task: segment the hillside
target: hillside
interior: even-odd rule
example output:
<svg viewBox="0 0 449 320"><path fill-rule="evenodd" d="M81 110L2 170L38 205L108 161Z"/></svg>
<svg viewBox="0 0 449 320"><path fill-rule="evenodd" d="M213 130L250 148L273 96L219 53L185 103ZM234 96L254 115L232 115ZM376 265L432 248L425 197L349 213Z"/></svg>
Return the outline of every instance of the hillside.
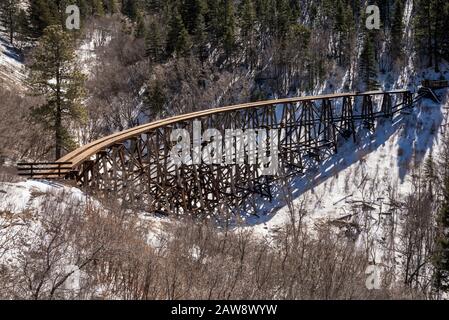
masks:
<svg viewBox="0 0 449 320"><path fill-rule="evenodd" d="M193 186L187 182L196 178L179 171L175 191L163 188L170 183L160 178L167 159L149 155L149 150L161 152L167 148L165 127L154 140L144 140L159 129L121 140L80 160L85 167L66 180L27 179L17 176L16 162L52 162L95 140L141 125L189 113L242 103L336 93L384 91L404 89L417 95L423 80L449 80L449 36L433 26L449 27L449 5L433 0L376 0L382 23L378 30L365 27L367 1L274 1L252 0L132 1L85 1L81 11L82 29L72 32L59 19L65 8L48 0L10 1L17 6L14 25L5 18L8 8L0 6L0 94L2 117L0 126L0 298L53 299L447 299L449 271L445 269L449 204L449 89L434 90L442 104L423 97L408 111L377 121L373 132L360 125L353 130L357 141L342 138L347 132L338 132L338 152L308 168L303 174L280 178L270 184L273 199L258 196L250 183L246 186L251 192L237 209L223 201L208 212L183 210L203 204L195 197L185 200L186 194L200 193L219 181ZM169 196L185 204L179 215L155 204ZM367 284L367 269L380 267L375 291ZM12 26L21 48L10 44L8 34ZM353 110L358 118L362 104L354 102ZM195 115L206 124L214 118ZM226 117L231 127L240 122ZM304 149L301 156L309 157L312 151ZM298 150L302 147L301 135L296 141ZM103 177L94 182L94 174ZM440 3L445 10L435 10Z"/></svg>

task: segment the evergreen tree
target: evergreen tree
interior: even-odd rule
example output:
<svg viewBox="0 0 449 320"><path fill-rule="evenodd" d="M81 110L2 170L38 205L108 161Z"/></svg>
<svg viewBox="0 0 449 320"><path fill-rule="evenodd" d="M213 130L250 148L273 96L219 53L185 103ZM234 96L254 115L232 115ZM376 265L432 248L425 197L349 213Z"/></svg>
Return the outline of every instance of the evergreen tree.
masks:
<svg viewBox="0 0 449 320"><path fill-rule="evenodd" d="M182 0L182 14L183 22L186 28L190 34L193 34L196 29L197 29L198 25L197 25L200 21L200 16L204 16L206 12L207 5L205 0Z"/></svg>
<svg viewBox="0 0 449 320"><path fill-rule="evenodd" d="M137 16L136 27L135 34L136 38L145 38L146 34L146 27L144 18L142 14L142 13L139 12Z"/></svg>
<svg viewBox="0 0 449 320"><path fill-rule="evenodd" d="M224 19L224 27L223 44L226 56L229 59L232 55L235 48L236 42L236 32L235 19L233 5L233 0L226 0L225 14Z"/></svg>
<svg viewBox="0 0 449 320"><path fill-rule="evenodd" d="M343 66L347 66L349 62L349 58L351 54L351 35L354 29L354 20L351 7L347 4L345 4L345 0L339 0L336 7L335 24L334 31L335 29L337 40L337 58L339 65Z"/></svg>
<svg viewBox="0 0 449 320"><path fill-rule="evenodd" d="M391 54L394 59L399 57L403 55L402 48L402 39L404 26L403 25L403 13L404 9L403 0L396 0L395 3L394 15L393 20L391 32Z"/></svg>
<svg viewBox="0 0 449 320"><path fill-rule="evenodd" d="M366 90L376 90L379 86L377 79L378 71L374 48L374 37L372 33L368 33L365 38L363 49L360 59L360 74L361 78Z"/></svg>
<svg viewBox="0 0 449 320"><path fill-rule="evenodd" d="M127 16L133 21L137 21L136 20L138 16L139 8L138 0L124 0L124 2L122 8L122 13Z"/></svg>
<svg viewBox="0 0 449 320"><path fill-rule="evenodd" d="M58 23L57 13L53 2L53 4L48 0L30 0L28 10L29 28L30 36L33 38L39 38L43 33L43 31L47 26Z"/></svg>
<svg viewBox="0 0 449 320"><path fill-rule="evenodd" d="M441 169L440 174L441 185L440 190L441 201L439 204L439 209L437 217L437 233L435 241L435 247L432 261L434 268L433 284L437 292L449 292L449 135L446 134L442 140L442 150L440 157L439 168Z"/></svg>
<svg viewBox="0 0 449 320"><path fill-rule="evenodd" d="M439 65L442 58L449 58L449 53L445 49L449 40L449 34L445 28L449 25L447 21L449 18L449 7L446 0L416 0L415 33L415 41L417 49L421 56L427 58L429 67L434 67L436 72L440 72Z"/></svg>
<svg viewBox="0 0 449 320"><path fill-rule="evenodd" d="M241 15L240 19L241 21L241 30L242 38L246 55L246 60L249 61L251 68L252 68L255 62L256 57L255 46L255 32L256 14L254 5L252 0L245 0L242 2Z"/></svg>
<svg viewBox="0 0 449 320"><path fill-rule="evenodd" d="M146 55L151 61L156 62L162 62L164 55L164 41L162 31L160 25L154 21L151 22L148 30L146 33L145 41L146 51Z"/></svg>
<svg viewBox="0 0 449 320"><path fill-rule="evenodd" d="M92 14L95 15L104 16L105 13L103 1L101 0L92 0Z"/></svg>
<svg viewBox="0 0 449 320"><path fill-rule="evenodd" d="M183 27L180 32L176 43L175 52L177 56L181 56L183 57L187 56L190 52L191 47L192 49L192 44L190 36L186 28L184 27Z"/></svg>
<svg viewBox="0 0 449 320"><path fill-rule="evenodd" d="M117 0L107 0L105 4L106 6L107 13L112 15L117 13L118 11L118 7Z"/></svg>
<svg viewBox="0 0 449 320"><path fill-rule="evenodd" d="M426 161L424 165L424 179L426 186L426 188L431 198L433 198L434 194L434 188L435 182L437 178L435 170L435 165L432 154L431 152L430 154Z"/></svg>
<svg viewBox="0 0 449 320"><path fill-rule="evenodd" d="M29 26L27 13L24 9L20 9L17 16L17 24L16 28L17 32L16 38L20 41L26 41L29 33Z"/></svg>
<svg viewBox="0 0 449 320"><path fill-rule="evenodd" d="M155 80L148 83L146 93L145 91L144 99L145 105L145 109L148 115L152 116L156 116L161 113L166 102L166 96L164 91L164 87L162 82L158 80Z"/></svg>
<svg viewBox="0 0 449 320"><path fill-rule="evenodd" d="M449 175L444 176L443 191L443 202L439 211L437 220L438 232L435 251L433 257L433 264L435 269L434 278L434 286L438 291L449 292Z"/></svg>
<svg viewBox="0 0 449 320"><path fill-rule="evenodd" d="M30 75L29 82L34 94L41 95L46 97L46 103L38 107L33 109L32 115L34 120L44 125L47 130L51 130L55 136L55 158L60 159L63 149L69 150L73 148L74 144L67 129L67 121L79 121L83 120L85 116L81 101L84 95L83 83L86 77L74 66L75 54L72 37L67 33L58 25L46 27L40 41L33 54L33 62L30 67Z"/></svg>
<svg viewBox="0 0 449 320"><path fill-rule="evenodd" d="M218 42L222 38L224 33L223 28L223 15L224 13L222 9L222 0L207 0L207 10L205 14L205 18L206 28L211 35L214 42Z"/></svg>
<svg viewBox="0 0 449 320"><path fill-rule="evenodd" d="M174 52L178 55L183 56L187 54L192 46L189 34L183 23L183 21L178 9L175 8L170 21L168 37L167 42L167 49L166 47L167 54L172 55Z"/></svg>
<svg viewBox="0 0 449 320"><path fill-rule="evenodd" d="M276 1L276 32L275 34L278 39L280 39L284 40L286 36L290 26L292 20L291 11L289 7L289 1L287 0L280 0Z"/></svg>
<svg viewBox="0 0 449 320"><path fill-rule="evenodd" d="M9 35L9 40L12 45L14 42L14 36L16 32L18 27L18 22L17 24L18 19L19 9L19 0L2 0L2 3L0 5L0 20L5 27Z"/></svg>
<svg viewBox="0 0 449 320"><path fill-rule="evenodd" d="M194 35L195 51L197 55L201 62L203 62L207 59L208 55L208 49L207 45L208 39L208 35L206 30L206 26L204 17L201 13L197 18L196 27L194 31Z"/></svg>

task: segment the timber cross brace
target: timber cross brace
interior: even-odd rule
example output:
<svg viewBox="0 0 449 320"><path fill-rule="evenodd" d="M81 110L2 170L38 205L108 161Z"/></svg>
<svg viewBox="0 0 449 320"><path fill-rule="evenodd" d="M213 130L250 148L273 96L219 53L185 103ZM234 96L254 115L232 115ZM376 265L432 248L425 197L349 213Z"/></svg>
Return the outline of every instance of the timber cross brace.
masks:
<svg viewBox="0 0 449 320"><path fill-rule="evenodd" d="M219 207L238 208L251 194L258 194L271 200L271 186L274 180L303 173L337 152L340 145L346 140L351 139L355 142L358 129L363 127L374 132L378 118L393 118L395 114L411 108L421 96L414 97L407 89L385 92L378 91L358 93L346 93L265 101L206 110L154 122L120 132L93 142L74 151L61 158L58 162L73 164L70 170L53 174L47 172L44 178L62 178L75 180L79 186L87 190L121 199L125 203L152 211L180 214L212 215ZM200 121L203 131L213 127L222 133L226 130L239 129L278 130L278 155L281 173L276 176L261 176L259 166L248 162L232 164L184 164L177 166L170 161L170 152L177 142L170 139L174 129L185 129L192 134L194 121Z"/></svg>

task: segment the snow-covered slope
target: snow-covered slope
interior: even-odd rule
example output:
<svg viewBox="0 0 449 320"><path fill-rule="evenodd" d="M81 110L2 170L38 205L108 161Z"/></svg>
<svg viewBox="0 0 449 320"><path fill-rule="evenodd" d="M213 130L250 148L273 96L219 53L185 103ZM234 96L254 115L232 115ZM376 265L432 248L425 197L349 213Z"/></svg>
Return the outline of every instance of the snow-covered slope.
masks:
<svg viewBox="0 0 449 320"><path fill-rule="evenodd" d="M15 183L0 182L0 211L7 211L11 213L19 213L29 209L35 209L39 208L45 195L52 193L55 194L63 192L71 196L67 198L67 203L72 200L82 201L87 197L78 189L69 187L56 183L28 180L30 181L26 181Z"/></svg>
<svg viewBox="0 0 449 320"><path fill-rule="evenodd" d="M440 90L439 94L444 102L440 105L428 99L424 99L419 102L410 114L399 114L391 121L380 121L374 133L364 130L357 134L357 143L348 142L341 147L338 153L325 161L313 170L309 170L303 177L296 178L290 187L293 194L294 204L298 208L301 204L310 214L309 219L337 219L352 213L355 206L359 206L363 203L369 203L377 210L388 211L386 204L393 189L396 194L404 196L411 191L410 175L413 167L420 165L430 153L437 154L439 150L441 136L448 125L449 96L447 90ZM290 219L289 209L280 195L273 204L263 203L259 207L263 214L258 218L250 218L249 222L257 230L264 234L271 230L275 230ZM436 76L428 69L416 77L416 85L424 78L431 78Z"/></svg>
<svg viewBox="0 0 449 320"><path fill-rule="evenodd" d="M24 213L32 214L41 212L45 206L47 202L55 202L61 211L66 207L75 206L81 213L87 205L96 207L106 212L107 210L97 201L79 189L59 183L41 180L42 181L31 180L13 183L5 182L0 182L0 227L8 221L14 221L22 219ZM153 232L148 235L148 241L154 245L158 244L155 240L159 238L163 228L163 224L170 222L167 218L154 216L141 212L139 215L142 221L149 223Z"/></svg>
<svg viewBox="0 0 449 320"><path fill-rule="evenodd" d="M25 78L24 74L25 70L22 59L18 52L6 39L4 32L0 29L0 83L2 86L19 88L23 87L23 81Z"/></svg>

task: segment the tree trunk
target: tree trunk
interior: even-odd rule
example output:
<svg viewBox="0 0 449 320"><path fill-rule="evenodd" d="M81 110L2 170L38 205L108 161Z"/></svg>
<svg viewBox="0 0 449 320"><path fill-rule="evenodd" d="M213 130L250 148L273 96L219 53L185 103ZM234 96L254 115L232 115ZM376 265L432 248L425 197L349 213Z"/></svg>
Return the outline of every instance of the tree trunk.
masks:
<svg viewBox="0 0 449 320"><path fill-rule="evenodd" d="M9 36L11 45L13 45L14 35L14 18L15 20L13 8L12 7L8 9L10 10L8 14L9 24ZM13 5L11 4L10 4L11 6Z"/></svg>
<svg viewBox="0 0 449 320"><path fill-rule="evenodd" d="M62 122L61 109L58 100L58 104L56 112L55 127L55 142L56 140L55 149L55 160L59 160L61 158L62 140Z"/></svg>
<svg viewBox="0 0 449 320"><path fill-rule="evenodd" d="M57 161L61 158L61 154L63 142L62 131L62 121L61 98L60 67L59 62L57 67L56 84L56 103L55 126L55 157ZM58 54L59 56L59 51Z"/></svg>

